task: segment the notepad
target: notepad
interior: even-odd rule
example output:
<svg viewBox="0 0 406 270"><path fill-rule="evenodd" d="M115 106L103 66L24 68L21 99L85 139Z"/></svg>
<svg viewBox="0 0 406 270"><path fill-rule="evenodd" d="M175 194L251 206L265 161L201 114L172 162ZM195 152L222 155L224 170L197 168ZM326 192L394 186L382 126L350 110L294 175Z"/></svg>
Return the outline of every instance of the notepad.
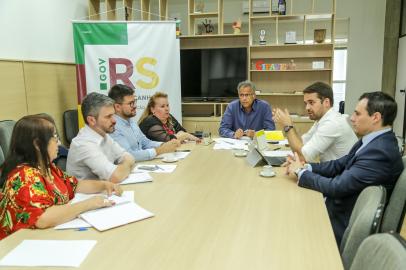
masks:
<svg viewBox="0 0 406 270"><path fill-rule="evenodd" d="M23 240L20 244L7 254L0 262L0 266L20 266L43 267L79 267L88 255L92 248L96 245L97 241L93 240L64 240L66 241L58 240Z"/></svg>
<svg viewBox="0 0 406 270"><path fill-rule="evenodd" d="M149 173L143 172L139 173L132 173L125 179L120 183L120 185L124 185L129 184L139 183L152 182L153 178L151 177Z"/></svg>
<svg viewBox="0 0 406 270"><path fill-rule="evenodd" d="M137 203L131 202L133 203L127 203L108 208L104 208L86 212L81 214L80 217L99 231L103 231L137 221L152 217L155 215L150 212L136 204Z"/></svg>

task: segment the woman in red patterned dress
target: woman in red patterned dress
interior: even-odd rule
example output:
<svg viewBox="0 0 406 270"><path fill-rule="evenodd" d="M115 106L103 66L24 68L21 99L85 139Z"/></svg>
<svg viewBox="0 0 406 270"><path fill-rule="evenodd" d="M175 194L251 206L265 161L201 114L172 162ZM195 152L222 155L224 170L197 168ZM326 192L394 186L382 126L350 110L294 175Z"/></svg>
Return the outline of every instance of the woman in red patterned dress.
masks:
<svg viewBox="0 0 406 270"><path fill-rule="evenodd" d="M111 201L105 200L103 196L95 196L84 201L69 205L70 200L74 197L75 192L88 193L96 193L106 191L109 195L114 191L117 195L122 193L121 188L107 181L87 180L82 180L78 182L76 178L69 176L53 164L51 160L56 159L59 141L54 124L38 115L22 117L16 124L13 130L9 152L2 168L2 176L0 180L0 240L18 230L22 228L49 228L66 222L77 217L82 212L112 205Z"/></svg>

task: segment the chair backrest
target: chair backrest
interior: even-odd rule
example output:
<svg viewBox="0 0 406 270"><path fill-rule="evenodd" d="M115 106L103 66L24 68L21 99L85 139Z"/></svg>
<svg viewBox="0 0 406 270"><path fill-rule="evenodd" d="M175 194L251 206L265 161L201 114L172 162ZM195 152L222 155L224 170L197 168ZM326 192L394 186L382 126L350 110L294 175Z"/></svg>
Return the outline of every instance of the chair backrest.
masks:
<svg viewBox="0 0 406 270"><path fill-rule="evenodd" d="M4 163L5 159L3 152L0 146L0 166ZM0 175L1 177L1 173L0 171Z"/></svg>
<svg viewBox="0 0 406 270"><path fill-rule="evenodd" d="M63 121L65 137L66 141L70 144L72 140L77 134L79 130L78 123L78 110L68 110L63 113Z"/></svg>
<svg viewBox="0 0 406 270"><path fill-rule="evenodd" d="M393 190L387 206L385 210L382 222L381 232L390 232L388 231L400 232L401 226L405 215L406 207L406 159L405 155L402 159L405 168L399 177Z"/></svg>
<svg viewBox="0 0 406 270"><path fill-rule="evenodd" d="M6 157L10 146L12 132L15 124L16 122L13 120L3 120L5 121L0 121L0 146L3 152L3 156Z"/></svg>
<svg viewBox="0 0 406 270"><path fill-rule="evenodd" d="M359 248L352 264L350 270L362 270L366 269L371 270L379 270L383 269L388 270L402 270L406 268L406 242L400 235L396 234L383 233L373 235L364 240Z"/></svg>
<svg viewBox="0 0 406 270"><path fill-rule="evenodd" d="M364 189L359 196L357 200L351 215L348 227L346 229L343 236L340 248L341 255L345 269L349 269L351 265L358 248L364 239L378 231L382 216L386 198L386 191L384 187L380 186L371 186Z"/></svg>
<svg viewBox="0 0 406 270"><path fill-rule="evenodd" d="M339 112L342 114L344 114L345 108L345 101L340 101L339 104Z"/></svg>

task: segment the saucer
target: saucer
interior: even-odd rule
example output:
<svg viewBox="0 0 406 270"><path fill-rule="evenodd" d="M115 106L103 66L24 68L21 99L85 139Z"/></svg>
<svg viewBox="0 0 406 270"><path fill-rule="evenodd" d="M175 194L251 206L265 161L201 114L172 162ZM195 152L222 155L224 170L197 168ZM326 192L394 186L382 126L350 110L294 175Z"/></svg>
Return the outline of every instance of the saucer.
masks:
<svg viewBox="0 0 406 270"><path fill-rule="evenodd" d="M270 174L265 173L262 171L259 172L260 176L265 177L272 177L276 176L275 172L271 172Z"/></svg>
<svg viewBox="0 0 406 270"><path fill-rule="evenodd" d="M169 163L173 163L178 161L178 159L176 158L166 158L166 157L161 160L164 162Z"/></svg>
<svg viewBox="0 0 406 270"><path fill-rule="evenodd" d="M235 151L234 156L239 157L246 157L248 153L245 151L243 152L236 152Z"/></svg>

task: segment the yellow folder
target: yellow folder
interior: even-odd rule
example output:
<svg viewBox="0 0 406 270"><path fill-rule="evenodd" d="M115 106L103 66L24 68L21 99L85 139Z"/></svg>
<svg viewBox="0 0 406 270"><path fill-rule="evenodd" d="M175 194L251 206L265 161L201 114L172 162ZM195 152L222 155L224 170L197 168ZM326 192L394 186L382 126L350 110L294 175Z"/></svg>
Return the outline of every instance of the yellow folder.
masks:
<svg viewBox="0 0 406 270"><path fill-rule="evenodd" d="M280 141L285 139L285 138L282 131L280 130L275 130L273 131L265 131L265 137L267 141Z"/></svg>

